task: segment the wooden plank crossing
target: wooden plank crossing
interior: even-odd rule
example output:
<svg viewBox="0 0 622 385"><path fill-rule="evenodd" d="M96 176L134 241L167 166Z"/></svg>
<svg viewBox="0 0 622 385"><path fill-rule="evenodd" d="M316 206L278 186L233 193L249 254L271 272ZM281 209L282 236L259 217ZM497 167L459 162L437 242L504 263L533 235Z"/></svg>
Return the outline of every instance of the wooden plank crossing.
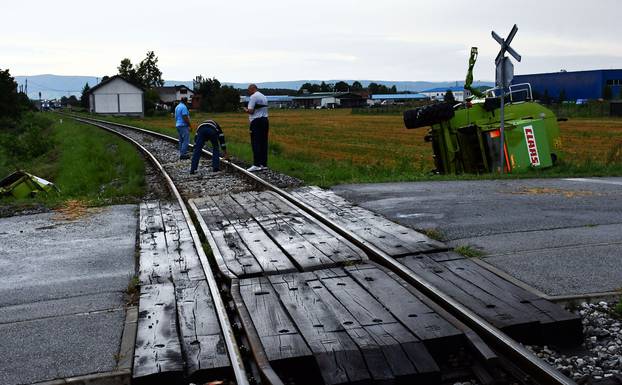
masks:
<svg viewBox="0 0 622 385"><path fill-rule="evenodd" d="M315 187L303 187L292 192L292 194L340 225L361 237L366 241L378 247L391 256L396 257L412 254L433 252L447 250L447 246L416 231L388 220L380 215L356 206L332 192Z"/></svg>
<svg viewBox="0 0 622 385"><path fill-rule="evenodd" d="M439 367L428 350L428 345L433 347L442 341L453 349L463 345L464 338L461 332L440 317L433 320L441 326L432 330L428 330L425 316L434 313L408 291L396 293L404 297L394 300L393 305L401 301L410 314L416 310L422 316L418 319L405 317L409 323L403 323L404 315L393 306L388 307L380 298L385 287L401 286L374 264L365 264L360 268L349 267L330 268L308 272L273 275L266 277L240 279L240 287L243 300L272 366L287 367L292 362L295 367L317 368L325 384L387 383L419 383L434 384L440 381ZM372 286L365 278L373 275L378 286ZM368 274L360 277L362 281L357 280L356 274ZM305 370L303 376L311 371Z"/></svg>
<svg viewBox="0 0 622 385"><path fill-rule="evenodd" d="M400 258L401 262L438 288L513 337L524 343L551 343L572 344L581 340L582 328L580 317L569 312L559 306L537 296L500 277L468 258L452 258L436 260L427 255L417 255Z"/></svg>
<svg viewBox="0 0 622 385"><path fill-rule="evenodd" d="M207 282L187 224L178 205L167 202L149 201L140 206L140 252L139 275L140 287L139 315L133 374L135 383L173 383L184 378L194 380L226 378L231 368L223 337Z"/></svg>
<svg viewBox="0 0 622 385"><path fill-rule="evenodd" d="M219 252L227 269L236 276L242 278L264 275L301 271L308 271L325 267L339 266L368 259L363 252L341 239L324 226L319 224L271 192L245 192L211 197L193 201L204 224L204 231L209 232Z"/></svg>

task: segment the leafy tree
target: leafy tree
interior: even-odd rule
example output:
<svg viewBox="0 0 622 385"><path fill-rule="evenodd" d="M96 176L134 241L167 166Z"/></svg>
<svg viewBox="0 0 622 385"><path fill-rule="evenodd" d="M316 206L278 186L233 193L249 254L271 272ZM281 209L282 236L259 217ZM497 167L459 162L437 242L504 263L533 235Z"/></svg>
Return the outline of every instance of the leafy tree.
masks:
<svg viewBox="0 0 622 385"><path fill-rule="evenodd" d="M71 95L67 100L67 104L71 106L79 106L81 103L75 95Z"/></svg>
<svg viewBox="0 0 622 385"><path fill-rule="evenodd" d="M19 95L17 91L17 84L14 79L10 74L8 69L4 71L0 70L0 122L5 119L19 119L23 111L20 101Z"/></svg>
<svg viewBox="0 0 622 385"><path fill-rule="evenodd" d="M343 81L338 81L334 86L334 91L337 92L348 92L350 91L350 87L349 84Z"/></svg>
<svg viewBox="0 0 622 385"><path fill-rule="evenodd" d="M445 94L444 97L444 101L449 104L452 105L456 104L456 100L454 95L452 91L448 89Z"/></svg>
<svg viewBox="0 0 622 385"><path fill-rule="evenodd" d="M153 51L148 51L145 58L137 65L132 65L130 59L126 58L122 59L118 68L118 75L135 84L147 89L164 86L164 82L162 78L162 73L158 67L158 58Z"/></svg>
<svg viewBox="0 0 622 385"><path fill-rule="evenodd" d="M389 89L389 93L391 94L395 94L397 93L397 89L395 85L391 85L393 86Z"/></svg>
<svg viewBox="0 0 622 385"><path fill-rule="evenodd" d="M196 76L193 82L193 87L196 94L201 96L201 101L200 110L207 112L224 112L235 111L239 108L240 96L239 91L232 87L228 86L222 86L220 82L215 78L204 78L201 76Z"/></svg>
<svg viewBox="0 0 622 385"><path fill-rule="evenodd" d="M145 104L145 115L150 116L154 115L156 108L156 104L161 100L157 91L153 89L147 89L145 92L144 96Z"/></svg>
<svg viewBox="0 0 622 385"><path fill-rule="evenodd" d="M612 90L611 86L607 85L603 88L602 96L604 100L611 100L613 95L612 94Z"/></svg>
<svg viewBox="0 0 622 385"><path fill-rule="evenodd" d="M331 84L328 84L323 81L322 82L320 85L320 92L332 92L333 90L333 88Z"/></svg>
<svg viewBox="0 0 622 385"><path fill-rule="evenodd" d="M146 58L142 60L136 69L137 76L141 80L141 84L146 88L160 87L164 85L164 82L162 78L162 73L159 69L157 64L158 62L158 58L153 51L147 51Z"/></svg>
<svg viewBox="0 0 622 385"><path fill-rule="evenodd" d="M320 92L321 90L321 88L319 84L304 83L301 87L298 92L298 94L302 94L306 91L305 90L310 93Z"/></svg>
<svg viewBox="0 0 622 385"><path fill-rule="evenodd" d="M88 109L89 107L89 97L90 85L89 87L88 81L83 88L80 99L80 104L82 108Z"/></svg>
<svg viewBox="0 0 622 385"><path fill-rule="evenodd" d="M118 74L127 80L135 84L139 85L143 85L143 81L139 78L136 67L135 69L131 62L129 58L122 59L120 64L117 68L118 70Z"/></svg>
<svg viewBox="0 0 622 385"><path fill-rule="evenodd" d="M362 84L358 81L354 81L352 84L351 89L353 91L361 91L363 88Z"/></svg>
<svg viewBox="0 0 622 385"><path fill-rule="evenodd" d="M368 86L368 90L370 94L380 94L384 93L381 91L381 85L377 83L373 82L371 82Z"/></svg>

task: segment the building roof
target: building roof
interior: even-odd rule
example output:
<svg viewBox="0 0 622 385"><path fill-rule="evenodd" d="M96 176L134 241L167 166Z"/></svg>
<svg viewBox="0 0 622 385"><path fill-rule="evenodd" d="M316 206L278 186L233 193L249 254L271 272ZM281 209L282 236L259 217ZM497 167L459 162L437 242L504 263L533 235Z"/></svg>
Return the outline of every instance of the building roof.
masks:
<svg viewBox="0 0 622 385"><path fill-rule="evenodd" d="M160 94L165 93L176 93L177 91L185 88L186 89L193 93L194 93L194 91L188 87L184 85L174 85L176 86L171 86L155 87L154 90Z"/></svg>
<svg viewBox="0 0 622 385"><path fill-rule="evenodd" d="M361 95L349 92L320 92L316 93L305 94L293 97L294 100L315 99L319 99L327 97L332 97L344 99L347 98L357 98L355 99L363 98Z"/></svg>
<svg viewBox="0 0 622 385"><path fill-rule="evenodd" d="M371 99L374 100L386 100L407 99L425 99L429 98L427 96L420 93L415 93L417 94L375 94L371 95Z"/></svg>
<svg viewBox="0 0 622 385"><path fill-rule="evenodd" d="M453 92L460 92L465 91L463 86L455 86L453 87L439 87L422 91L419 92L424 93L428 93L437 92L435 93L442 92L446 92L449 90Z"/></svg>
<svg viewBox="0 0 622 385"><path fill-rule="evenodd" d="M292 101L293 97L292 96L284 95L266 95L265 97L267 98L268 102L288 102ZM241 96L241 101L244 102L248 102L250 98L249 96Z"/></svg>
<svg viewBox="0 0 622 385"><path fill-rule="evenodd" d="M140 86L132 82L131 82L119 75L115 75L111 77L110 77L89 89L89 93L90 93L111 82L114 80L118 79L122 80L131 85L139 89L144 92L145 90Z"/></svg>
<svg viewBox="0 0 622 385"><path fill-rule="evenodd" d="M568 71L562 70L564 71L551 72L541 73L525 74L515 75L515 77L520 76L525 76L544 75L548 75L579 74L586 73L607 72L614 72L618 71L618 72L622 71L622 69L595 69L593 70Z"/></svg>

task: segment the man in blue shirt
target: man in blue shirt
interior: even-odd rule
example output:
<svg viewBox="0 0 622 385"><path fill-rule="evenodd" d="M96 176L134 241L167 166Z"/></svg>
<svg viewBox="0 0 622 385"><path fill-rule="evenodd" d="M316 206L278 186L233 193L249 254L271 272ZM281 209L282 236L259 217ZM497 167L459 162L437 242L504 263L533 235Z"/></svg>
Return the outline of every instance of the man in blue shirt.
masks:
<svg viewBox="0 0 622 385"><path fill-rule="evenodd" d="M190 159L188 152L190 135L191 127L188 107L186 105L188 100L187 97L183 97L181 101L175 109L175 120L176 128L178 132L179 140L179 144L180 160L186 159Z"/></svg>

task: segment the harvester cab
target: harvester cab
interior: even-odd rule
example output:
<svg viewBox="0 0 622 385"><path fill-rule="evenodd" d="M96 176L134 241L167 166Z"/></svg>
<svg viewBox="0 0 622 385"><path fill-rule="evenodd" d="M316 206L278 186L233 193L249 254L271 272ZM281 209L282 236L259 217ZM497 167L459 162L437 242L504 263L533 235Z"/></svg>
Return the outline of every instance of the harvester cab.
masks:
<svg viewBox="0 0 622 385"><path fill-rule="evenodd" d="M555 162L561 146L558 123L555 113L534 101L530 84L520 84L512 85L500 92L501 88L495 88L482 92L472 88L473 77L472 72L477 56L477 48L473 48L471 54L465 86L466 90L471 91L472 96L464 101L454 105L443 102L428 105L404 112L404 122L407 129L430 127L425 139L432 144L436 172L443 174L482 173L494 172L501 169L501 150L504 158L503 165L505 172L520 172L535 168L551 167ZM504 98L504 141L501 145L501 97Z"/></svg>

